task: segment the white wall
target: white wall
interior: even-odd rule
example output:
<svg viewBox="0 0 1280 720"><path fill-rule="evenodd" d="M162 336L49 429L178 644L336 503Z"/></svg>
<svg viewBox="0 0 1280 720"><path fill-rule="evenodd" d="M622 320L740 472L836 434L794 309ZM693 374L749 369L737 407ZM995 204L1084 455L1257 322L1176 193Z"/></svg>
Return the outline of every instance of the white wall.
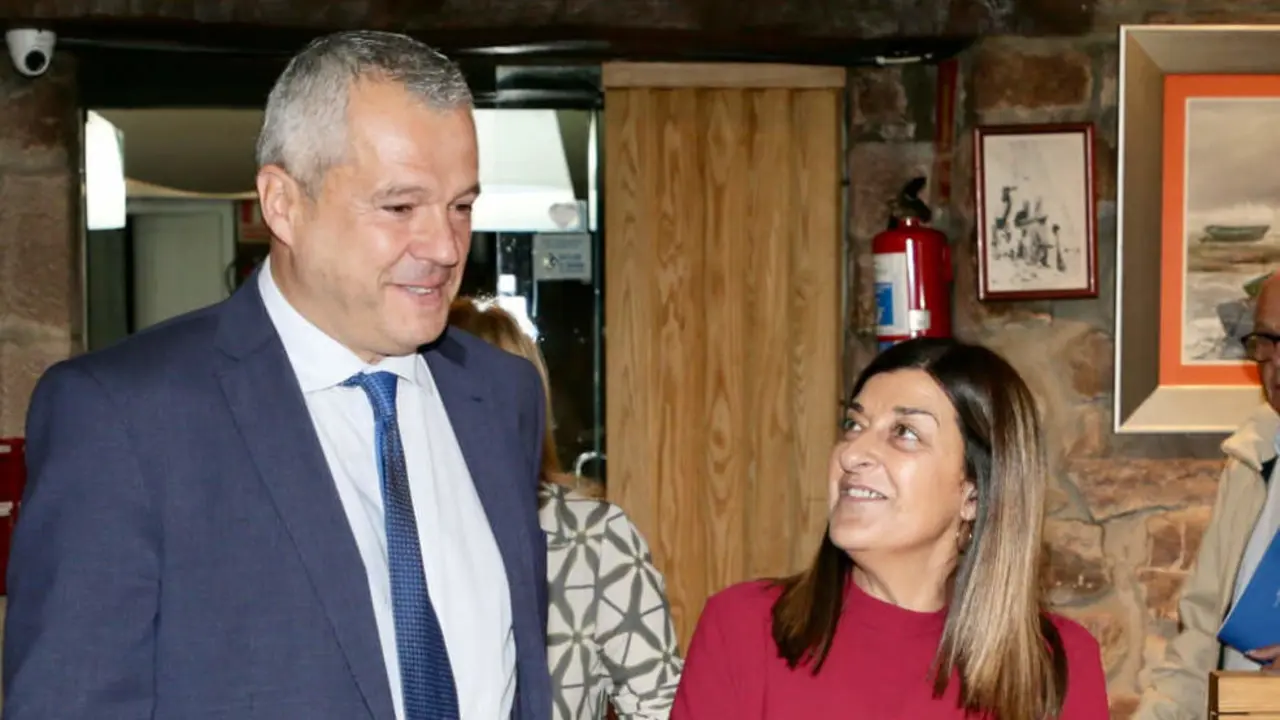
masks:
<svg viewBox="0 0 1280 720"><path fill-rule="evenodd" d="M215 303L229 296L228 270L235 257L236 231L234 202L226 200L179 200L149 199L144 201L131 201L129 211L132 223L134 287L134 306L133 323L135 331L183 313Z"/></svg>

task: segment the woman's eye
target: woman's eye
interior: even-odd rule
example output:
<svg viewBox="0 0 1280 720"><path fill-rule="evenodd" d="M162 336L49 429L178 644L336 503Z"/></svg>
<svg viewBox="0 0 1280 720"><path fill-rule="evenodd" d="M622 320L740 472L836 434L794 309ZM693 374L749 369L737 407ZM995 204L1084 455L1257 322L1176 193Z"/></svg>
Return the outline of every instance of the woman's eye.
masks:
<svg viewBox="0 0 1280 720"><path fill-rule="evenodd" d="M894 427L894 436L900 438L915 441L919 439L917 434L911 427L900 424Z"/></svg>
<svg viewBox="0 0 1280 720"><path fill-rule="evenodd" d="M846 416L841 423L841 429L845 432L852 432L858 430L862 426L854 419Z"/></svg>
<svg viewBox="0 0 1280 720"><path fill-rule="evenodd" d="M397 205L384 206L384 210L395 215L403 215L412 212L414 206L406 204L397 204Z"/></svg>

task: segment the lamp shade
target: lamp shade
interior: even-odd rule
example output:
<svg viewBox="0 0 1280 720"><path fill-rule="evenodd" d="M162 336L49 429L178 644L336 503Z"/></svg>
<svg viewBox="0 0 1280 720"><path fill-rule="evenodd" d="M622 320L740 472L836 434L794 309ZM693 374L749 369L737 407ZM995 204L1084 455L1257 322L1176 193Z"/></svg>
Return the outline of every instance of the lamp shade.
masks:
<svg viewBox="0 0 1280 720"><path fill-rule="evenodd" d="M567 207L577 207L556 113L552 110L524 109L476 109L474 113L478 140L481 195L473 207L472 222L473 230L479 232L533 232L566 230L564 220Z"/></svg>
<svg viewBox="0 0 1280 720"><path fill-rule="evenodd" d="M124 171L123 136L117 128L96 112L88 111L84 133L86 224L90 231L124 228L126 222L127 196Z"/></svg>

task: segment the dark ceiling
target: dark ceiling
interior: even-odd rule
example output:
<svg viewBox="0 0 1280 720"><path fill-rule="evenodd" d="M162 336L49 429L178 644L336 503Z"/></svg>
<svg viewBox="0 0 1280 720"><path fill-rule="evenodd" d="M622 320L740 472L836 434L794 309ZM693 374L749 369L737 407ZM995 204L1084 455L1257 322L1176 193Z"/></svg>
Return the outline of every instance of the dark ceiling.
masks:
<svg viewBox="0 0 1280 720"><path fill-rule="evenodd" d="M621 59L747 61L752 59L854 66L900 55L937 56L962 41L987 33L1012 32L1081 33L1091 28L1095 0L822 0L187 0L180 2L153 0L7 0L0 3L0 24L47 24L67 39L107 40L137 47L177 44L243 52L291 53L318 32L360 27L408 32L457 56L526 55L595 61Z"/></svg>

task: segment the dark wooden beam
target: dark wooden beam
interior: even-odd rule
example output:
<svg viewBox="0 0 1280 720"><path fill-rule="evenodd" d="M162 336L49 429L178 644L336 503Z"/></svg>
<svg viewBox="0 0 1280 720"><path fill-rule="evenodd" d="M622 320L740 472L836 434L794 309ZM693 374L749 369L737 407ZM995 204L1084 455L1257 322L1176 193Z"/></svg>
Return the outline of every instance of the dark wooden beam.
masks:
<svg viewBox="0 0 1280 720"><path fill-rule="evenodd" d="M412 33L458 59L481 106L584 108L600 107L599 77L590 70L609 60L712 62L781 62L853 67L890 62L936 62L961 51L970 40L962 37L870 38L854 42L822 37L805 37L777 32L708 33L684 30L603 30L584 27L498 28L449 31L419 31ZM59 33L58 52L73 53L80 59L78 77L83 104L101 108L183 107L261 107L269 89L290 56L321 31L312 29L126 20L83 19L51 21L47 25ZM560 66L549 73L545 67L522 70L530 66Z"/></svg>
<svg viewBox="0 0 1280 720"><path fill-rule="evenodd" d="M821 63L848 57L861 64L886 56L919 53L922 42L940 40L961 41L986 33L1014 30L1027 18L1048 17L1063 27L1089 24L1094 0L1066 3L1061 0L785 0L185 0L179 3L150 0L0 0L0 25L48 25L67 38L216 46L240 50L292 52L316 34L346 28L375 28L408 32L453 53L514 53L551 51L584 59L689 59L697 55L710 60L763 59ZM1037 11L1040 6L1085 8L1081 21L1063 10ZM1007 10L1016 4L1030 9L1020 14Z"/></svg>
<svg viewBox="0 0 1280 720"><path fill-rule="evenodd" d="M485 28L412 30L408 32L458 59L476 58L510 65L525 62L594 63L620 59L635 60L723 62L786 62L806 64L853 66L910 60L935 62L957 53L972 40L967 35L870 37L855 41L838 37L802 35L786 31L752 27L726 31L639 29L614 29L584 26L502 26ZM313 29L231 24L201 24L178 21L129 21L114 19L41 20L59 34L61 48L167 52L205 52L238 55L289 56L322 31Z"/></svg>
<svg viewBox="0 0 1280 720"><path fill-rule="evenodd" d="M86 43L70 49L78 58L76 77L81 105L95 109L188 108L262 108L270 89L289 58L287 54L207 52L180 49L140 50ZM569 109L597 109L602 106L599 65L573 65L550 67L531 65L499 65L489 58L462 58L460 64L479 106Z"/></svg>
<svg viewBox="0 0 1280 720"><path fill-rule="evenodd" d="M595 108L601 105L598 64L613 59L706 62L784 62L839 66L855 66L899 61L935 62L955 54L968 44L967 38L874 38L853 42L762 33L712 36L685 31L595 31L571 28L558 30L537 29L416 33L458 60L481 106ZM271 86L291 55L317 31L247 26L200 26L188 23L127 23L120 21L61 21L51 25L60 35L58 50L78 56L80 95L85 106L103 108L186 107L261 107Z"/></svg>
<svg viewBox="0 0 1280 720"><path fill-rule="evenodd" d="M109 19L138 22L197 22L208 25L250 25L284 27L322 31L358 27L412 31L464 31L506 28L580 27L601 30L675 30L736 35L748 30L779 31L798 36L825 36L842 39L895 36L966 35L999 29L1011 20L1003 8L1016 4L1010 0L794 0L522 0L186 0L177 3L152 0L4 0L0 2L0 21L25 20ZM1025 0L1019 4L1060 6L1055 0Z"/></svg>

